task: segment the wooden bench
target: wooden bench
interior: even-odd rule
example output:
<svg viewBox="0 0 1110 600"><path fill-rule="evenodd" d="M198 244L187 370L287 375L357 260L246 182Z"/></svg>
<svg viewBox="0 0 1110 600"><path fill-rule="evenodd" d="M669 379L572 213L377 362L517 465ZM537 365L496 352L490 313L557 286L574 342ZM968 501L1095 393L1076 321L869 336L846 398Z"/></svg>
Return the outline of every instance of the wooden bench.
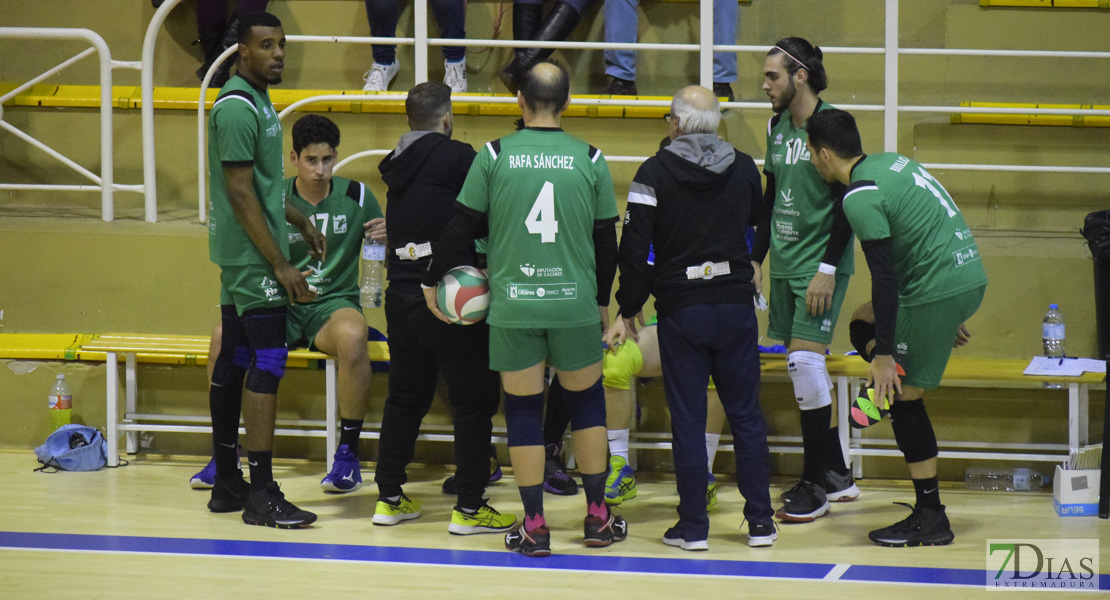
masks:
<svg viewBox="0 0 1110 600"><path fill-rule="evenodd" d="M159 335L110 333L99 335L81 344L76 357L81 360L105 361L108 369L106 381L106 416L109 465L118 464L118 442L121 432L127 434L126 449L130 454L138 450L137 432L145 431L190 432L211 432L209 416L177 416L137 413L137 363L207 365L210 337L200 336ZM323 431L294 428L274 430L276 435L302 436L325 436L327 445L328 469L337 448L338 407L335 358L322 353L302 348L289 351L288 368L313 368L322 360L325 364L326 400L326 414ZM374 361L388 361L390 356L386 342L368 342L369 358ZM118 360L121 353L125 359L125 411L121 418L119 411L119 375ZM156 424L151 421L178 421L176 425ZM314 422L294 422L299 426L312 426Z"/></svg>
<svg viewBox="0 0 1110 600"><path fill-rule="evenodd" d="M1106 381L1102 373L1086 373L1080 377L1059 377L1027 376L1022 374L1029 360L971 358L953 357L949 362L941 387L1002 388L1041 390L1045 393L1058 396L1067 393L1068 442L1064 444L1008 443L995 442L938 441L941 458L1051 462L1062 462L1088 442L1089 387ZM856 396L868 373L868 364L857 356L829 355L826 363L834 383L834 400L837 404L839 433L846 458L852 465L856 477L863 477L863 457L868 456L902 457L893 440L866 436L867 430L857 430L850 427L848 420L850 401ZM766 382L790 383L785 354L760 354L761 378ZM671 449L670 433L633 431L629 448L642 449ZM770 451L778 453L801 453L801 436L768 436ZM731 436L724 434L719 450L732 451ZM1061 388L1045 388L1044 382L1059 384Z"/></svg>

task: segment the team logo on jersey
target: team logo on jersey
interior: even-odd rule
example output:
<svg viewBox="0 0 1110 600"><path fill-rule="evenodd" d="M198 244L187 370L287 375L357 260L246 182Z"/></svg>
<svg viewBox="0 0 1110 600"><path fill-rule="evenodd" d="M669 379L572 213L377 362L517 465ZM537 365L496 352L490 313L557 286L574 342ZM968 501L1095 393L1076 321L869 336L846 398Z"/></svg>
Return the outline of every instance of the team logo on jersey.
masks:
<svg viewBox="0 0 1110 600"><path fill-rule="evenodd" d="M346 215L335 215L333 219L333 232L336 234L342 234L347 232L347 219Z"/></svg>
<svg viewBox="0 0 1110 600"><path fill-rule="evenodd" d="M518 289L516 285L510 285L508 290L510 299L511 298L517 298L518 296Z"/></svg>
<svg viewBox="0 0 1110 600"><path fill-rule="evenodd" d="M827 318L822 321L821 330L827 332L831 332L833 323L830 319Z"/></svg>
<svg viewBox="0 0 1110 600"><path fill-rule="evenodd" d="M899 342L896 347L898 354L908 354L908 343L904 342Z"/></svg>
<svg viewBox="0 0 1110 600"><path fill-rule="evenodd" d="M267 119L271 117L268 107L264 106L263 107L263 111L264 115Z"/></svg>
<svg viewBox="0 0 1110 600"><path fill-rule="evenodd" d="M784 137L782 133L780 133L776 135L773 145L781 145Z"/></svg>
<svg viewBox="0 0 1110 600"><path fill-rule="evenodd" d="M276 280L271 279L268 277L264 276L260 283L260 287L272 287L277 285Z"/></svg>
<svg viewBox="0 0 1110 600"><path fill-rule="evenodd" d="M794 201L792 194L792 189L787 188L787 190L780 192L782 199L782 204L786 207L791 207Z"/></svg>
<svg viewBox="0 0 1110 600"><path fill-rule="evenodd" d="M519 266L521 272L527 276L532 277L535 273L535 266L526 263Z"/></svg>
<svg viewBox="0 0 1110 600"><path fill-rule="evenodd" d="M309 263L306 268L311 271L310 277L318 277L323 274L322 261L316 261L316 267Z"/></svg>
<svg viewBox="0 0 1110 600"><path fill-rule="evenodd" d="M266 132L268 137L273 137L277 136L280 132L280 125L275 124L267 128Z"/></svg>

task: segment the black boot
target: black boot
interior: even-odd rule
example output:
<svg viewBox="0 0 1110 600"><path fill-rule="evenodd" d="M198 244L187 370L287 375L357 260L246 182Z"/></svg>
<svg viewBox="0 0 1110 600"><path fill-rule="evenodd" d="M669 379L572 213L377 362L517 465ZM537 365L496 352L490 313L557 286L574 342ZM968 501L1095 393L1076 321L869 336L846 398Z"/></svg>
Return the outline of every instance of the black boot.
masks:
<svg viewBox="0 0 1110 600"><path fill-rule="evenodd" d="M533 38L534 41L563 41L570 35L580 22L582 16L569 3L560 1L548 14ZM501 72L500 79L512 93L516 93L521 75L535 64L547 58L553 53L554 49L548 48L527 48L517 54L515 59Z"/></svg>
<svg viewBox="0 0 1110 600"><path fill-rule="evenodd" d="M238 54L234 54L227 59L214 71L210 83L210 87L215 88L222 88L229 78L231 68L236 62L238 58ZM239 15L233 15L224 31L220 44L219 52L222 52L228 48L238 43L238 27L240 20ZM203 77L204 71L199 74Z"/></svg>
<svg viewBox="0 0 1110 600"><path fill-rule="evenodd" d="M543 20L542 5L538 4L528 4L514 3L513 8L513 34L514 40L533 40ZM527 48L514 48L515 59L521 59Z"/></svg>
<svg viewBox="0 0 1110 600"><path fill-rule="evenodd" d="M221 44L224 34L224 29L204 27L198 29L198 34L199 38L198 42L201 48L203 57L203 64L197 69L196 74L199 80L203 81L203 79L208 70L224 48Z"/></svg>

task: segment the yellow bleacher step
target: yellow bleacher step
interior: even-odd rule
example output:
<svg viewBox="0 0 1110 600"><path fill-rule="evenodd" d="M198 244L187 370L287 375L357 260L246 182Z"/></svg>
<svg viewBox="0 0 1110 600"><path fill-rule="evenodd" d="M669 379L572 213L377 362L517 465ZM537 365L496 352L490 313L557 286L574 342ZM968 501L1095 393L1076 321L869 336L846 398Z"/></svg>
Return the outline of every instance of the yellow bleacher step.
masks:
<svg viewBox="0 0 1110 600"><path fill-rule="evenodd" d="M0 359L70 360L77 359L81 345L90 341L95 338L95 334L78 334L74 333L56 334L15 334L0 334Z"/></svg>
<svg viewBox="0 0 1110 600"><path fill-rule="evenodd" d="M348 90L302 90L274 89L269 92L276 109L282 110L295 102L311 96L328 95L347 95L351 100L333 100L312 102L301 109L316 112L336 112L382 114L404 114L403 100L388 100L376 101L369 99L380 93ZM58 85L40 84L13 98L8 104L16 106L77 108L95 108L99 106L100 86L82 85ZM666 106L650 107L617 105L607 106L572 105L564 114L571 117L638 118L659 118L669 110ZM506 96L501 94L462 94L467 99L454 102L453 113L460 115L483 116L520 116L520 111L516 103L490 102L483 99ZM154 108L162 110L197 110L199 88L183 87L155 87L153 96ZM141 109L141 89L134 86L114 86L112 90L112 107L124 109ZM211 88L206 94L206 108L210 108L219 91ZM639 96L634 99L670 101L670 97L657 96ZM611 96L593 95L577 95L573 98L606 99ZM0 84L0 90L7 85Z"/></svg>
<svg viewBox="0 0 1110 600"><path fill-rule="evenodd" d="M1110 0L979 0L980 6L989 7L1010 7L1033 8L1100 8L1105 9L1110 8Z"/></svg>
<svg viewBox="0 0 1110 600"><path fill-rule="evenodd" d="M1054 115L970 113L953 113L950 120L954 124L982 124L1084 127L1110 127L1110 116ZM1077 110L1110 109L1109 105L1055 104L1005 103L963 102L959 105L963 107L1052 109L1072 109Z"/></svg>

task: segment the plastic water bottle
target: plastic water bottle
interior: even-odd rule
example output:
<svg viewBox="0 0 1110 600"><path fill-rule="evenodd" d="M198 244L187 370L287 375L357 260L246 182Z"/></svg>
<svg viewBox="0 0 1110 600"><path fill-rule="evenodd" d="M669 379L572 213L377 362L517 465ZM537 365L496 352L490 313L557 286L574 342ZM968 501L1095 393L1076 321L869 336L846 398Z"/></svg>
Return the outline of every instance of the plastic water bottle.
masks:
<svg viewBox="0 0 1110 600"><path fill-rule="evenodd" d="M1045 315L1042 322L1042 335L1044 356L1051 358L1061 358L1065 356L1065 323L1057 304L1050 304L1048 312Z"/></svg>
<svg viewBox="0 0 1110 600"><path fill-rule="evenodd" d="M1045 476L1039 472L1028 468L1003 468L981 467L968 467L965 476L965 483L968 489L984 491L1000 490L1011 491L1037 491L1045 484Z"/></svg>
<svg viewBox="0 0 1110 600"><path fill-rule="evenodd" d="M362 282L360 290L360 305L365 308L380 308L382 305L384 265L385 259L385 245L382 241L369 239L364 242L362 253Z"/></svg>
<svg viewBox="0 0 1110 600"><path fill-rule="evenodd" d="M48 404L50 411L51 419L54 429L71 423L72 395L64 374L58 374L55 382L49 393L48 400Z"/></svg>

